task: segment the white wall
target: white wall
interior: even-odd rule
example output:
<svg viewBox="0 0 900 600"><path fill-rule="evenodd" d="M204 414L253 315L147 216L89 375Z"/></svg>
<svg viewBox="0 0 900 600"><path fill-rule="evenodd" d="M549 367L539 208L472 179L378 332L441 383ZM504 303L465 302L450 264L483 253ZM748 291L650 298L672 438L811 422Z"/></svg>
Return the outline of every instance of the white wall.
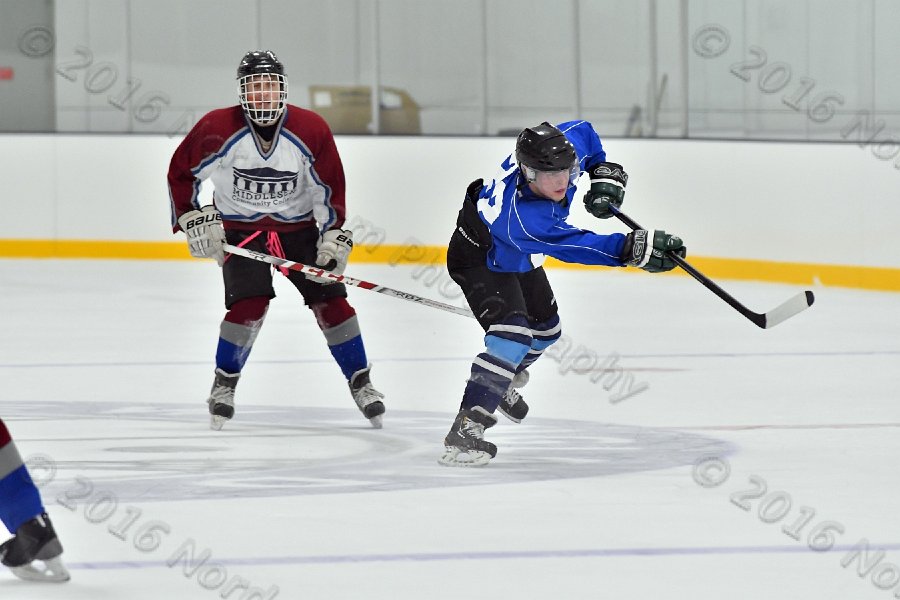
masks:
<svg viewBox="0 0 900 600"><path fill-rule="evenodd" d="M661 105L658 135L681 137L688 95L690 136L842 140L841 129L859 110L877 111L889 131L900 132L900 79L897 75L899 4L896 0L687 0L686 16L680 13L681 2L650 0L398 0L156 0L148 2L113 0L67 0L55 2L55 62L69 77L30 63L55 82L58 131L168 133L215 107L235 102L234 76L240 57L251 48L272 48L284 62L290 79L292 103L308 106L309 85L370 85L376 73L381 85L406 89L420 106L423 131L429 134L480 134L520 128L542 120L563 121L577 114L594 122L600 131L624 136L633 107L643 106L642 130L649 131L648 96L666 83ZM702 56L693 45L711 25L727 31L728 43L720 55ZM842 99L833 118L811 119L807 112L822 94L838 94ZM732 69L758 57L750 48L763 51L767 58L737 78ZM15 46L18 29L0 39L0 53L21 54ZM121 111L107 102L138 88ZM797 111L783 101L796 96L812 85ZM145 112L141 121L134 112L147 102L163 110ZM373 51L373 22L378 28L378 52ZM19 74L3 86L11 90L23 78ZM30 88L20 87L20 99L34 96ZM79 50L93 54L90 67Z"/></svg>
<svg viewBox="0 0 900 600"><path fill-rule="evenodd" d="M842 265L900 267L900 254L896 250L896 231L900 221L900 204L897 200L900 172L891 162L879 160L868 150L849 144L825 144L608 139L604 142L610 159L621 162L630 174L624 209L641 224L682 234L692 255ZM4 135L0 144L0 164L4 164L4 193L0 198L0 239L172 241L166 180L169 158L180 139L163 136L43 135ZM474 178L491 175L499 161L512 150L514 138L342 137L337 137L347 176L349 213L385 230L387 244L401 244L413 238L428 245L446 244L466 185ZM579 197L572 211L572 223L599 231L624 230L620 223L596 220L584 212Z"/></svg>

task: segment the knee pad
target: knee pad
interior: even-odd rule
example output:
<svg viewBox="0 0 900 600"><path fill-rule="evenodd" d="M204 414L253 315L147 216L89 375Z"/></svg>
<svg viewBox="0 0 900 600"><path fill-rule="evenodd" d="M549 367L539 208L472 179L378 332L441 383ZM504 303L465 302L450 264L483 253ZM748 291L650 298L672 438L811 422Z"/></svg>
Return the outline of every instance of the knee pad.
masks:
<svg viewBox="0 0 900 600"><path fill-rule="evenodd" d="M8 443L12 441L11 436L7 428L2 419L0 419L0 449Z"/></svg>
<svg viewBox="0 0 900 600"><path fill-rule="evenodd" d="M241 300L232 305L220 326L220 333L216 356L216 366L229 373L239 373L245 363L265 318L270 298L259 296Z"/></svg>
<svg viewBox="0 0 900 600"><path fill-rule="evenodd" d="M355 311L349 304L346 298L342 297L334 297L308 306L313 313L321 330L325 331L333 328L343 323L356 315Z"/></svg>
<svg viewBox="0 0 900 600"><path fill-rule="evenodd" d="M531 348L536 350L543 351L561 338L561 323L558 315L555 315L548 320L538 323L530 323L532 338Z"/></svg>
<svg viewBox="0 0 900 600"><path fill-rule="evenodd" d="M264 296L257 296L240 300L234 303L227 312L225 317L225 321L236 324L249 326L254 323L262 321L267 311L269 303L269 298Z"/></svg>
<svg viewBox="0 0 900 600"><path fill-rule="evenodd" d="M520 315L514 315L497 324L490 325L484 339L486 348L488 354L514 367L519 365L527 354L533 343L532 332L525 317Z"/></svg>

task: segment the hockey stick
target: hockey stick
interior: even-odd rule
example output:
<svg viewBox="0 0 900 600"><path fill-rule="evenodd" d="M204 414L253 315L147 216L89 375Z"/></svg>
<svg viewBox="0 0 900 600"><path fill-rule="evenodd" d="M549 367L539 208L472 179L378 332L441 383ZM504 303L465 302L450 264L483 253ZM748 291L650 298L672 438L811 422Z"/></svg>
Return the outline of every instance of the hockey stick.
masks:
<svg viewBox="0 0 900 600"><path fill-rule="evenodd" d="M331 281L375 292L464 316L474 318L473 314L467 309L458 307L365 281L356 279L345 275L338 275L323 269L284 259L224 243L223 248L229 253L302 273L315 280L324 281Z"/></svg>
<svg viewBox="0 0 900 600"><path fill-rule="evenodd" d="M691 265L683 258L669 251L668 256L680 267L740 313L759 327L765 329L771 328L805 310L813 304L815 299L812 291L801 292L773 309L765 313L758 313L751 311L716 284ZM611 205L612 210L616 217L633 230L644 229L627 215Z"/></svg>

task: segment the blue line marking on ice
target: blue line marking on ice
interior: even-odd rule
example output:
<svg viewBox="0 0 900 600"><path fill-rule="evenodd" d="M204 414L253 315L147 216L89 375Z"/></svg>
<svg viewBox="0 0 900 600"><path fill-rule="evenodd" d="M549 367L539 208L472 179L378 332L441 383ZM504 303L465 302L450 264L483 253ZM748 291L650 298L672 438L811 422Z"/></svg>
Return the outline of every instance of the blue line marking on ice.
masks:
<svg viewBox="0 0 900 600"><path fill-rule="evenodd" d="M216 559L216 563L225 566L265 566L295 564L329 564L379 562L424 562L470 560L494 560L572 558L597 558L639 556L653 557L660 556L681 556L751 554L778 554L814 552L803 544L789 546L680 547L612 548L557 550L426 553L335 555L313 556L291 556L250 558ZM70 569L100 570L135 569L170 567L166 561L109 561L96 562L66 563ZM900 543L886 544L870 544L871 550L900 550ZM834 545L829 552L847 552L858 549L858 545Z"/></svg>
<svg viewBox="0 0 900 600"><path fill-rule="evenodd" d="M785 352L708 353L638 354L618 354L621 359L636 359L659 358L673 359L686 358L738 358L761 357L836 357L891 356L900 355L900 350L879 350L881 351ZM122 362L51 363L0 363L0 368L52 368L123 367L194 366L211 364L210 359L200 361L146 361ZM372 362L430 362L453 361L471 361L473 356L456 356L382 357L372 356ZM332 363L333 359L329 357L316 359L282 359L276 360L254 359L253 364L277 364Z"/></svg>

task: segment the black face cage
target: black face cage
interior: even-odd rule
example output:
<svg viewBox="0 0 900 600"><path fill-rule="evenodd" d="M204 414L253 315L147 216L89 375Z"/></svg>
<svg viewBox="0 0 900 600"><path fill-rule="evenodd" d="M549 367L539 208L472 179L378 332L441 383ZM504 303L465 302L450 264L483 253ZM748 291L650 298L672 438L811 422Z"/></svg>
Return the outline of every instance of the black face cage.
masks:
<svg viewBox="0 0 900 600"><path fill-rule="evenodd" d="M278 120L284 111L288 90L288 82L284 75L276 73L257 73L239 77L238 82L240 103L245 113L252 122L262 126L271 124ZM248 94L257 96L256 101L252 103L248 100ZM253 90L257 86L261 88L271 87L270 90L261 89ZM262 95L266 97L265 101L258 99Z"/></svg>

